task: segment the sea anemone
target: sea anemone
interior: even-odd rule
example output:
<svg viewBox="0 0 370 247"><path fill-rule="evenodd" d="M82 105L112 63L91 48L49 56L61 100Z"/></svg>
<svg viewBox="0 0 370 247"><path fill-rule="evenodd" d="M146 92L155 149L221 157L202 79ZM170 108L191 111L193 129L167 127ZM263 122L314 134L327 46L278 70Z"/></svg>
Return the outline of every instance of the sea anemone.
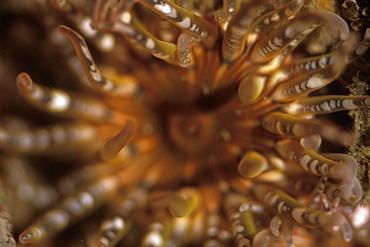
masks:
<svg viewBox="0 0 370 247"><path fill-rule="evenodd" d="M6 185L13 195L9 203L13 214L32 220L34 212L43 211L19 236L19 243L34 246L79 246L81 239L89 246L278 246L306 246L343 244L368 245L369 205L361 203L362 189L357 176L358 165L354 158L341 152L353 141L353 134L324 117L329 113L351 110L370 106L370 96L328 95L328 86L344 72L345 66L366 52L370 42L370 30L362 39L351 33L345 21L335 13L305 8L303 0L282 1L264 0L234 1L98 0L94 3L68 0L52 0L53 7L63 15L56 15L44 1L37 1L45 27L49 31L50 42L59 47L78 85L37 84L27 73L20 73L16 79L19 93L30 105L53 116L38 120L37 113L28 120L17 117L3 117L0 127L0 147L3 153L3 172ZM78 236L69 240L59 237L75 223L81 226ZM55 31L60 16L71 27L61 26ZM22 174L33 162L38 169ZM72 44L79 61L75 57L67 40Z"/></svg>

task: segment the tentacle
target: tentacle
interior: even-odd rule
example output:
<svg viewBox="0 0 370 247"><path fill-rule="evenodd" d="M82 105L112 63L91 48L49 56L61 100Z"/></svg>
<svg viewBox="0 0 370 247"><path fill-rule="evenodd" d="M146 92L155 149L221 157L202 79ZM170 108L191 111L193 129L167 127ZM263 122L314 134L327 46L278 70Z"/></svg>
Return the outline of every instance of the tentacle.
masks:
<svg viewBox="0 0 370 247"><path fill-rule="evenodd" d="M267 78L266 76L250 75L243 78L239 85L238 92L239 99L244 103L249 104L247 103L251 103L260 96L266 84Z"/></svg>
<svg viewBox="0 0 370 247"><path fill-rule="evenodd" d="M186 33L182 33L178 38L177 47L177 55L179 59L180 65L183 67L188 67L194 64L193 57L193 55L191 51L191 47L192 43L196 41L194 37Z"/></svg>
<svg viewBox="0 0 370 247"><path fill-rule="evenodd" d="M113 178L104 178L94 184L90 185L84 190L73 196L66 198L61 204L45 214L34 223L19 236L19 241L24 244L39 242L58 233L63 230L78 219L86 216L95 210L107 201L108 198L111 197L117 186L117 181Z"/></svg>
<svg viewBox="0 0 370 247"><path fill-rule="evenodd" d="M323 157L339 162L343 166L345 167L341 177L343 178L342 186L343 194L344 199L353 203L358 202L362 197L362 188L356 176L357 175L358 165L356 161L352 156L344 154L336 153L329 154L323 154ZM338 173L339 175L339 170Z"/></svg>
<svg viewBox="0 0 370 247"><path fill-rule="evenodd" d="M344 241L349 242L352 237L352 233L351 228L348 222L345 217L339 214L332 212L328 213L315 210L309 208L298 202L293 198L286 194L284 192L267 185L263 185L259 184L254 186L254 191L257 197L264 201L266 207L270 210L275 214L282 218L293 222L299 225L311 227L321 227L331 231L338 227L342 230Z"/></svg>
<svg viewBox="0 0 370 247"><path fill-rule="evenodd" d="M297 137L304 137L319 133L320 129L319 123L313 121L291 116L292 115L274 112L269 114L263 118L262 123L263 127L270 132L284 136Z"/></svg>
<svg viewBox="0 0 370 247"><path fill-rule="evenodd" d="M135 130L135 123L131 120L127 120L127 121L120 132L106 143L105 144L101 150L101 155L104 161L105 160L109 160L116 156L126 145L134 134Z"/></svg>
<svg viewBox="0 0 370 247"><path fill-rule="evenodd" d="M364 35L363 39L358 43L353 52L350 56L351 61L352 60L356 59L364 54L368 49L370 45L370 28L367 28Z"/></svg>
<svg viewBox="0 0 370 247"><path fill-rule="evenodd" d="M282 226L282 221L279 217L275 216L274 216L270 222L270 223L269 227L271 232L275 237L279 237L281 235L280 230L281 224Z"/></svg>
<svg viewBox="0 0 370 247"><path fill-rule="evenodd" d="M338 55L338 52L331 52L333 53L324 54L317 56L312 57L305 59L291 62L287 64L283 64L279 66L279 68L272 72L272 73L268 79L267 83L266 83L268 87L272 87L289 80L295 78L301 74L308 74L320 72L320 71L328 66L333 58Z"/></svg>
<svg viewBox="0 0 370 247"><path fill-rule="evenodd" d="M321 145L321 136L318 134L312 134L312 135L301 138L300 142L302 146L310 150L314 150L320 147Z"/></svg>
<svg viewBox="0 0 370 247"><path fill-rule="evenodd" d="M316 28L321 25L326 24L336 29L339 29L340 35L339 35L342 40L346 40L349 35L349 30L347 25L343 19L332 13L320 12L307 12L296 17L279 28L272 32L256 44L252 49L250 59L255 63L262 63L267 61L280 54L284 55L286 47L290 51L294 49L304 38Z"/></svg>
<svg viewBox="0 0 370 247"><path fill-rule="evenodd" d="M0 126L0 144L4 150L8 150L8 152L19 152L24 154L33 155L44 153L46 154L51 152L53 153L62 151L68 153L72 151L80 150L84 144L93 140L97 141L96 137L99 130L90 125L75 123L65 123L59 125L42 127L31 129L26 128L15 131L5 129ZM96 149L96 146L90 144L89 149L83 148L86 151L90 151Z"/></svg>
<svg viewBox="0 0 370 247"><path fill-rule="evenodd" d="M208 211L205 217L205 233L206 237L205 246L212 246L212 244L220 244L218 240L214 238L216 238L220 231L220 228L221 218L218 212L216 211Z"/></svg>
<svg viewBox="0 0 370 247"><path fill-rule="evenodd" d="M161 247L165 246L165 239L163 234L164 230L164 226L163 224L159 222L155 222L150 225L148 230L149 230L145 235L142 241L142 245L140 246L147 247Z"/></svg>
<svg viewBox="0 0 370 247"><path fill-rule="evenodd" d="M370 96L350 96L334 95L329 96L323 96L309 97L301 98L293 102L288 105L283 109L289 114L297 116L325 114L340 111L350 110L362 108L370 106Z"/></svg>
<svg viewBox="0 0 370 247"><path fill-rule="evenodd" d="M223 9L224 13L231 13L229 14L236 12L234 11L238 11L240 9L241 1L241 0L223 0Z"/></svg>
<svg viewBox="0 0 370 247"><path fill-rule="evenodd" d="M130 225L130 218L132 213L137 209L143 207L147 204L147 193L146 189L142 187L139 187L134 189L118 203L118 207L115 211L114 215L103 222L100 226L98 232L94 236L89 239L89 246L112 247L116 245L128 232Z"/></svg>
<svg viewBox="0 0 370 247"><path fill-rule="evenodd" d="M240 174L244 177L248 178L252 178L257 176L262 172L268 168L268 160L264 156L257 152L253 151L247 151L244 156L240 162L238 166L238 170Z"/></svg>
<svg viewBox="0 0 370 247"><path fill-rule="evenodd" d="M239 11L233 17L230 21L227 28L223 39L222 46L222 56L224 60L229 63L233 62L236 59L242 54L244 48L245 38L248 32L250 25L255 21L255 17L259 15L261 11L260 5L255 2L250 2L252 3L247 4ZM266 2L266 0L263 1Z"/></svg>
<svg viewBox="0 0 370 247"><path fill-rule="evenodd" d="M165 18L183 30L193 35L197 38L203 41L207 47L212 47L216 41L218 37L218 31L217 27L206 20L196 15L191 12L179 7L175 4L167 0L162 0L158 1L154 0L139 0L137 1L146 6L156 12L161 16Z"/></svg>
<svg viewBox="0 0 370 247"><path fill-rule="evenodd" d="M250 246L250 241L257 232L256 227L254 223L254 219L251 211L249 210L240 211L239 208L240 204L246 199L236 193L232 193L227 195L225 199L225 203L224 207L232 226L231 225L231 229L234 239L235 243L239 246L247 247Z"/></svg>
<svg viewBox="0 0 370 247"><path fill-rule="evenodd" d="M99 180L102 174L106 174L109 170L105 163L94 163L82 168L75 171L69 174L58 181L57 186L58 191L63 198L74 194L78 194L81 188L82 188L88 184L92 184L94 180Z"/></svg>
<svg viewBox="0 0 370 247"><path fill-rule="evenodd" d="M331 82L340 75L344 67L347 63L347 57L346 53L342 52L333 54L327 62L326 67L316 70L314 70L304 74L288 80L282 83L275 88L271 96L271 99L278 102L285 102L293 100L303 96L309 93L317 90L325 86Z"/></svg>
<svg viewBox="0 0 370 247"><path fill-rule="evenodd" d="M82 9L77 7L75 4L68 0L52 0L53 5L58 9L68 14L68 15L74 22L75 23L79 24L79 29L83 34L84 35L88 37L92 37L96 36L97 32L93 29L92 29L90 25L92 21L91 17L86 14Z"/></svg>
<svg viewBox="0 0 370 247"><path fill-rule="evenodd" d="M133 94L139 90L139 86L137 80L132 76L127 76L122 78L118 78L121 80L111 80L101 75L93 59L85 41L82 36L75 31L69 28L64 26L60 26L58 30L62 34L68 38L72 43L75 49L79 59L81 65L90 83L96 87L100 90L104 92L126 97L132 97Z"/></svg>
<svg viewBox="0 0 370 247"><path fill-rule="evenodd" d="M5 156L7 157L0 157L1 165L0 169L2 176L2 182L6 182L8 188L14 191L14 196L17 202L21 201L27 208L31 213L33 209L45 209L57 200L58 193L55 188L43 181L38 170L32 168L29 163L25 160L17 157ZM22 224L23 222L19 223Z"/></svg>
<svg viewBox="0 0 370 247"><path fill-rule="evenodd" d="M340 154L326 154L324 157L310 150L303 148L297 141L291 140L284 140L277 143L276 148L279 154L283 157L291 159L301 166L304 170L315 175L342 179L342 195L345 200L351 202L356 202L361 198L362 194L361 190L359 188L359 183L356 177L357 169L357 164L355 160L348 155Z"/></svg>
<svg viewBox="0 0 370 247"><path fill-rule="evenodd" d="M301 118L292 116L291 115L277 112L274 112L269 114L263 118L262 123L263 127L268 131L282 136L297 137L301 138L311 136L315 134L319 134L327 140L346 145L352 140L352 135L340 128L331 124L324 124L320 122Z"/></svg>
<svg viewBox="0 0 370 247"><path fill-rule="evenodd" d="M284 244L281 237L276 237L271 233L270 229L267 228L257 233L253 240L253 247L268 247L280 244Z"/></svg>
<svg viewBox="0 0 370 247"><path fill-rule="evenodd" d="M318 204L320 200L321 197L325 191L326 185L328 178L329 177L321 177L316 186L312 192L311 194L312 200L314 204L314 208L316 206L315 204ZM311 208L313 208L312 206Z"/></svg>
<svg viewBox="0 0 370 247"><path fill-rule="evenodd" d="M99 9L95 12L99 12L100 7L104 13L108 14L109 10L112 12L110 17L104 16L99 15L99 19L94 21L92 25L96 30L102 31L115 32L132 39L136 41L146 49L154 56L176 65L180 65L177 59L177 52L176 45L171 43L162 41L156 38L146 30L135 15L130 13L129 11L133 4L126 4L129 6L118 6L121 8L116 10L115 6L110 6L110 4L105 2L99 4L98 1L96 8Z"/></svg>
<svg viewBox="0 0 370 247"><path fill-rule="evenodd" d="M303 2L302 0L295 0L281 8L273 10L273 6L268 5L269 1L265 1L265 5L264 10L261 10L260 5L258 6L253 2L244 6L242 10L238 11L238 14L234 15L232 20L230 22L226 31L222 46L222 55L225 61L232 62L242 54L247 55L252 47L252 44L260 37L264 35L279 23L281 23L288 18L294 16L302 6ZM244 41L246 46L244 50ZM259 15L258 19L254 18ZM268 12L265 14L262 12Z"/></svg>
<svg viewBox="0 0 370 247"><path fill-rule="evenodd" d="M201 196L199 192L196 188L188 187L186 187L173 194L169 199L169 203L168 207L170 212L173 216L181 218L192 214L197 210L201 203Z"/></svg>
<svg viewBox="0 0 370 247"><path fill-rule="evenodd" d="M96 122L111 122L116 123L121 121L124 119L117 113L112 111L105 105L100 100L85 96L85 95L74 94L59 90L51 89L47 87L36 84L32 80L26 73L20 73L17 78L17 84L21 94L29 103L42 110L57 114L61 114L68 117L87 119Z"/></svg>

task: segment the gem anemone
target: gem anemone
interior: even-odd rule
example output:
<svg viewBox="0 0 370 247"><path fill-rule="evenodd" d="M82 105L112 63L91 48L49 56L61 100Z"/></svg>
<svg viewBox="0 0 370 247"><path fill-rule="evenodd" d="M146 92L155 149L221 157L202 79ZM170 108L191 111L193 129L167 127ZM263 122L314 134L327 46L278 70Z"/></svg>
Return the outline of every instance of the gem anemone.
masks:
<svg viewBox="0 0 370 247"><path fill-rule="evenodd" d="M88 246L249 246L312 246L320 244L357 244L367 226L369 206L359 204L363 191L357 178L357 163L351 156L341 153L320 153L321 142L347 146L353 138L348 131L318 116L370 106L370 96L321 95L325 88L341 75L347 64L366 52L370 42L370 31L361 39L354 37L343 19L334 13L305 10L301 0L286 1L278 4L274 1L177 1L155 0L119 1L96 0L91 14L77 2L65 0L52 0L54 7L64 14L74 29L61 25L57 31L69 40L76 52L80 65L74 65L77 74L80 68L84 73L79 90L66 90L35 83L27 73L18 74L17 83L20 94L31 105L40 110L57 116L59 121L34 127L26 121L18 119L3 123L0 129L0 146L4 153L5 165L12 167L25 165L27 157L48 157L49 164L57 163L58 155L71 156L79 160L80 166L63 177L55 190L46 191L36 187L26 188L41 193L45 197L44 213L19 235L19 243L32 246L57 246L52 240L72 225L82 221L105 209L103 221L89 220L88 232L76 239L76 247L82 236ZM331 38L326 43L318 42L312 37L328 32ZM61 42L56 35L55 42Z"/></svg>

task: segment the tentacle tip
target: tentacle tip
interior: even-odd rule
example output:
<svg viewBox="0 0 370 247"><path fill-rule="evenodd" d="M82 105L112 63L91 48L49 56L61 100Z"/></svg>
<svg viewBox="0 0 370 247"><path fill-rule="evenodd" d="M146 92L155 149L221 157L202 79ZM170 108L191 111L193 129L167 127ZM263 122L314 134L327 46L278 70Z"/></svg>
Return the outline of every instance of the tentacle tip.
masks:
<svg viewBox="0 0 370 247"><path fill-rule="evenodd" d="M23 244L27 244L31 243L36 242L36 241L38 237L38 232L34 229L30 229L32 230L27 230L20 234L19 238L19 242Z"/></svg>
<svg viewBox="0 0 370 247"><path fill-rule="evenodd" d="M66 34L72 31L72 29L64 25L59 25L57 29L59 33L65 36L66 36Z"/></svg>
<svg viewBox="0 0 370 247"><path fill-rule="evenodd" d="M32 85L32 80L28 74L23 72L18 75L16 79L18 86L23 87L31 87Z"/></svg>

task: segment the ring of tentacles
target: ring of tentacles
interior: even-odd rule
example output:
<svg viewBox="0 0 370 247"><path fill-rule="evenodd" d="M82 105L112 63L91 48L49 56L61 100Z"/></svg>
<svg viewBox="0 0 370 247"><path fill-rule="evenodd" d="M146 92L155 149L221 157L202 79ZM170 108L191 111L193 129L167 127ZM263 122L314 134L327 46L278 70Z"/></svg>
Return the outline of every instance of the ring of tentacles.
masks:
<svg viewBox="0 0 370 247"><path fill-rule="evenodd" d="M41 110L66 119L59 123L34 127L19 119L17 126L1 126L0 131L1 149L8 154L8 163L22 163L22 157L77 153L86 158L81 168L61 180L60 201L52 205L20 235L19 242L36 245L52 238L99 209L107 208L105 217L85 239L88 246L228 246L234 243L238 246L310 246L331 241L349 242L356 238L353 219L346 214L346 209L355 205L363 195L357 176L357 163L351 156L340 153L320 153L321 141L347 146L353 137L349 132L317 116L370 106L370 98L366 96L320 95L319 91L340 76L347 64L363 54L369 46L369 32L362 38L354 38L345 21L334 13L303 10L303 0L293 0L280 5L271 0L231 1L184 1L152 0L120 1L98 0L91 16L68 0L53 0L53 4L73 22L80 33L66 26L60 26L58 31L72 43L82 68L89 83L83 86L87 89L76 92L44 86L34 82L28 74L22 72L17 79L19 92L28 103ZM104 49L121 48L122 53L111 53L114 58L129 57L127 67L96 65L89 50L90 46L104 55ZM324 32L331 32L330 43L321 44L314 38Z"/></svg>

